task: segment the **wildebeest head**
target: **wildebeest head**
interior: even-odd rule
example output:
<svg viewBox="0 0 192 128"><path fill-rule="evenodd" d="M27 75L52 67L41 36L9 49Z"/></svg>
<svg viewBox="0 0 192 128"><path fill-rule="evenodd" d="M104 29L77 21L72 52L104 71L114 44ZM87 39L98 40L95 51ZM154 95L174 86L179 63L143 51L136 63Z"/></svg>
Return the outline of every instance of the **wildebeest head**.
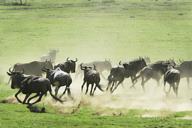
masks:
<svg viewBox="0 0 192 128"><path fill-rule="evenodd" d="M10 76L11 82L11 88L13 89L22 87L21 86L21 82L22 82L24 78L24 73L23 75L24 70L23 72L15 71L11 71L11 67L9 70L10 71L6 73Z"/></svg>
<svg viewBox="0 0 192 128"><path fill-rule="evenodd" d="M81 70L84 70L84 72L88 72L90 70L95 69L93 67L89 66L83 66L83 63L81 63L80 66ZM96 68L95 65L94 67Z"/></svg>
<svg viewBox="0 0 192 128"><path fill-rule="evenodd" d="M69 56L66 60L66 63L69 67L71 72L74 73L75 73L76 65L77 60L78 61L77 57L76 60L73 60L69 59Z"/></svg>

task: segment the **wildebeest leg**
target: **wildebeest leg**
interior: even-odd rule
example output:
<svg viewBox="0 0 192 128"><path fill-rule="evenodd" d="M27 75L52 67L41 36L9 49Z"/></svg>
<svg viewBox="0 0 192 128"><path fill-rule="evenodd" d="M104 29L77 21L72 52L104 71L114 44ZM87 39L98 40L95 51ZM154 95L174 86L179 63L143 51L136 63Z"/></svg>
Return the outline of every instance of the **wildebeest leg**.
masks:
<svg viewBox="0 0 192 128"><path fill-rule="evenodd" d="M97 86L97 84L94 88L92 96L93 94L93 97L96 90Z"/></svg>
<svg viewBox="0 0 192 128"><path fill-rule="evenodd" d="M190 79L191 78L187 77L187 84L188 88L190 88L189 83L190 83Z"/></svg>
<svg viewBox="0 0 192 128"><path fill-rule="evenodd" d="M93 90L94 84L95 83L91 84L90 96L93 96Z"/></svg>
<svg viewBox="0 0 192 128"><path fill-rule="evenodd" d="M132 85L133 83L134 85L137 81L136 76L131 76Z"/></svg>
<svg viewBox="0 0 192 128"><path fill-rule="evenodd" d="M81 92L83 92L83 88L86 82L87 81L84 81L81 87Z"/></svg>
<svg viewBox="0 0 192 128"><path fill-rule="evenodd" d="M22 102L18 97L18 94L21 93L21 88L15 95L16 98L19 103L23 103Z"/></svg>
<svg viewBox="0 0 192 128"><path fill-rule="evenodd" d="M133 85L129 88L135 88L135 86L134 86L137 82L137 78L135 81L136 76L131 76L132 84Z"/></svg>
<svg viewBox="0 0 192 128"><path fill-rule="evenodd" d="M27 98L32 94L30 93L31 94L26 94L26 95L23 101L23 104L27 104L26 103Z"/></svg>
<svg viewBox="0 0 192 128"><path fill-rule="evenodd" d="M55 95L57 98L59 87L60 89L60 86L56 86L55 89Z"/></svg>
<svg viewBox="0 0 192 128"><path fill-rule="evenodd" d="M108 85L106 89L107 92L108 90L111 85L112 81L109 81Z"/></svg>
<svg viewBox="0 0 192 128"><path fill-rule="evenodd" d="M170 83L169 87L169 89L170 90L166 91L165 86L166 86L166 82L164 82L164 93L165 91L166 95L170 95L169 94L171 90L172 85Z"/></svg>
<svg viewBox="0 0 192 128"><path fill-rule="evenodd" d="M117 83L119 84L116 84L116 85L112 91L112 93L116 90L119 85L120 84L124 81L122 80Z"/></svg>
<svg viewBox="0 0 192 128"><path fill-rule="evenodd" d="M63 92L59 97L59 98L63 98L62 97L66 92L68 87L66 86L64 91Z"/></svg>
<svg viewBox="0 0 192 128"><path fill-rule="evenodd" d="M176 96L178 96L178 92L179 82L180 81L176 82Z"/></svg>
<svg viewBox="0 0 192 128"><path fill-rule="evenodd" d="M112 84L111 88L110 89L111 94L114 87L114 85L117 83L113 81Z"/></svg>
<svg viewBox="0 0 192 128"><path fill-rule="evenodd" d="M27 104L30 104L30 101L35 98L39 96L40 94L41 93L37 93L37 94L28 99Z"/></svg>
<svg viewBox="0 0 192 128"><path fill-rule="evenodd" d="M71 92L69 86L67 89L67 93L69 97L73 100L74 99L71 95Z"/></svg>
<svg viewBox="0 0 192 128"><path fill-rule="evenodd" d="M145 83L151 78L146 78L146 79L145 81L143 76L142 79L141 85L144 92L145 90L145 86L144 88Z"/></svg>
<svg viewBox="0 0 192 128"><path fill-rule="evenodd" d="M87 94L89 86L89 83L87 82L86 88L87 86L85 94Z"/></svg>
<svg viewBox="0 0 192 128"><path fill-rule="evenodd" d="M32 105L36 103L41 101L42 97L44 94L43 93L39 95L39 98L34 102L30 104Z"/></svg>

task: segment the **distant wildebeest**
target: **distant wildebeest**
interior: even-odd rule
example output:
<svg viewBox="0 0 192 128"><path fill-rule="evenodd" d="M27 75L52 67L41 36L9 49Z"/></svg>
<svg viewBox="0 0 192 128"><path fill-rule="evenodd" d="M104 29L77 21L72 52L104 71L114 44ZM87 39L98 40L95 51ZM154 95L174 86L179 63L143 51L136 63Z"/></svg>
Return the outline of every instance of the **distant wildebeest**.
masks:
<svg viewBox="0 0 192 128"><path fill-rule="evenodd" d="M63 71L58 67L59 68L53 69L55 70L44 68L43 71L46 72L46 79L47 77L50 81L53 87L55 87L55 96L57 97L58 92L60 88L61 87L65 86L64 92L62 94L59 98L61 98L66 92L66 90L68 95L71 99L72 98L71 95L70 86L72 82L72 78L71 78L70 74Z"/></svg>
<svg viewBox="0 0 192 128"><path fill-rule="evenodd" d="M176 65L174 61L170 60L172 61L159 61L149 65L145 67L141 70L139 74L135 79L135 80L139 78L140 77L142 78L142 82L141 83L143 90L145 90L144 86L147 81L152 78L152 79L156 80L158 85L159 85L160 80L162 76L163 75L164 75L167 70L168 66L174 66Z"/></svg>
<svg viewBox="0 0 192 128"><path fill-rule="evenodd" d="M66 60L66 62L55 65L54 68L55 69L59 67L62 71L69 73L75 73L76 67L76 62L78 61L77 57L76 60L73 60L69 59L69 56Z"/></svg>
<svg viewBox="0 0 192 128"><path fill-rule="evenodd" d="M11 79L11 88L14 89L19 89L19 90L15 95L15 96L18 101L19 102L23 104L28 104L32 105L36 103L41 101L42 97L47 94L47 91L49 91L50 95L56 100L62 102L64 102L63 101L56 97L52 94L51 84L49 80L49 79L37 76L26 75L21 72L15 71L11 71L9 68L9 72L7 72ZM25 97L23 101L21 101L18 97L18 95L21 93L25 94ZM35 102L31 103L29 102L33 99L37 97L39 97ZM29 98L30 95L34 93L36 93L37 94Z"/></svg>
<svg viewBox="0 0 192 128"><path fill-rule="evenodd" d="M180 71L176 69L175 69L171 66L169 66L167 71L164 76L164 90L166 93L167 94L169 94L171 90L171 86L172 87L174 92L176 95L177 97L178 93L178 89L180 81ZM169 82L170 88L169 86L169 90L167 93L165 90L166 81L168 84Z"/></svg>
<svg viewBox="0 0 192 128"><path fill-rule="evenodd" d="M48 54L46 55L41 56L40 61L44 62L45 61L47 60L53 62L51 63L55 63L56 57L56 53L57 55L58 50L52 49L54 50L50 50Z"/></svg>
<svg viewBox="0 0 192 128"><path fill-rule="evenodd" d="M84 76L83 83L81 87L81 92L83 92L83 88L86 83L86 87L87 86L85 94L87 94L90 83L91 85L90 96L93 96L96 90L96 88L98 88L102 91L104 90L102 89L100 83L99 85L100 81L100 76L99 72L97 72L95 64L94 67L87 66L83 66L83 64L80 64L81 70L85 71L84 72Z"/></svg>
<svg viewBox="0 0 192 128"><path fill-rule="evenodd" d="M177 68L180 72L181 76L181 78L186 78L187 80L187 84L189 88L190 78L191 76L192 78L192 61L184 61L182 62L181 63L181 64L177 66L176 65L176 70Z"/></svg>
<svg viewBox="0 0 192 128"><path fill-rule="evenodd" d="M124 79L129 77L129 73L128 75L127 72L126 72L124 67L120 65L121 66L114 67L112 68L108 77L108 85L106 89L108 91L110 88L110 92L113 93L114 91L115 90L116 90L120 83L121 85L122 83L124 80Z"/></svg>
<svg viewBox="0 0 192 128"><path fill-rule="evenodd" d="M89 63L85 63L83 64L87 66L91 66L95 65L97 67L97 71L98 71L102 78L106 79L103 74L103 71L109 71L109 73L112 67L112 65L110 61L111 60L105 60L103 61L94 61ZM77 78L80 74L82 77L83 72L81 70L81 66L79 65L78 64L76 76Z"/></svg>
<svg viewBox="0 0 192 128"><path fill-rule="evenodd" d="M136 74L142 69L146 66L147 66L147 64L145 58L141 58L141 57L138 59L133 60L129 62L127 62L122 64L124 67L127 75L128 74L129 75L132 81L133 85L130 87L134 87L134 86L136 82L136 81L133 80L136 78ZM120 60L119 65L121 65L121 62ZM147 58L148 60L150 59L148 58Z"/></svg>
<svg viewBox="0 0 192 128"><path fill-rule="evenodd" d="M24 69L24 74L30 75L41 76L42 76L43 70L42 72L42 68L46 67L45 68L53 69L53 67L51 61L39 62L41 61L31 61L33 62L25 63L18 63L14 65L13 70L14 71L23 71Z"/></svg>

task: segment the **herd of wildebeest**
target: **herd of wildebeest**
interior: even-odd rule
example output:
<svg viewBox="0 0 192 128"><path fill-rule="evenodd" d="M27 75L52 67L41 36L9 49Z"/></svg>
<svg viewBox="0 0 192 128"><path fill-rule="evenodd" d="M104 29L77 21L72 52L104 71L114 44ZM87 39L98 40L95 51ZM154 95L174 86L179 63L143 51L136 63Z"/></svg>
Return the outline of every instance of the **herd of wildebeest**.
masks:
<svg viewBox="0 0 192 128"><path fill-rule="evenodd" d="M73 97L71 93L70 86L73 80L70 74L75 73L74 79L81 77L82 79L81 91L83 92L84 85L86 85L86 89L85 94L89 93L90 96L94 96L96 89L113 93L118 87L121 83L123 86L123 82L125 78L131 78L132 84L131 88L134 88L134 86L139 80L137 79L141 78L141 86L145 92L145 84L148 80L153 79L157 81L158 86L162 77L163 77L164 85L164 90L167 96L169 94L172 88L176 96L178 95L178 89L181 78L186 78L189 87L189 80L192 75L192 61L180 61L179 65L173 59L167 60L163 60L151 63L149 57L140 57L133 60L126 62L119 62L118 65L113 67L110 60L99 61L95 61L88 63L80 63L77 67L76 64L79 60L77 58L73 60L68 58L67 58L65 62L54 65L55 62L52 60L47 60L35 61L27 63L17 63L12 67L10 67L7 73L10 77L11 87L13 89L18 89L18 91L15 95L17 101L23 104L33 105L41 101L42 97L49 92L50 94L56 101L63 102L62 97L66 93L69 98L73 100ZM105 89L100 85L101 77L109 82ZM24 100L19 99L17 95L23 93L25 96ZM58 94L60 87L64 87L62 94ZM102 72L107 71L109 75L105 76ZM168 83L169 89L165 89L166 83ZM47 77L43 77L44 72ZM35 101L34 98L38 98ZM43 59L48 59L47 57ZM51 90L54 89L54 92Z"/></svg>

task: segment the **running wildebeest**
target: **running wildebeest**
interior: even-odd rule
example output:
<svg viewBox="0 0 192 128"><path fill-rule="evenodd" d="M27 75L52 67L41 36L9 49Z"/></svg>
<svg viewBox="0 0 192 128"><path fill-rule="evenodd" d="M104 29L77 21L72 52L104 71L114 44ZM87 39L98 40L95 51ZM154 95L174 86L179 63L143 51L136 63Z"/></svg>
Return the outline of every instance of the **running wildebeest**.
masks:
<svg viewBox="0 0 192 128"><path fill-rule="evenodd" d="M51 63L55 63L56 57L56 55L59 50L58 50L52 49L54 50L50 50L47 55L45 55L41 56L40 61L44 62L45 61L47 60L53 62Z"/></svg>
<svg viewBox="0 0 192 128"><path fill-rule="evenodd" d="M90 83L91 85L90 96L93 96L96 90L96 88L98 88L102 91L104 90L102 89L100 83L99 85L100 81L100 76L98 71L97 73L96 67L94 64L94 68L89 66L83 66L83 64L80 64L81 70L85 71L84 72L84 76L83 83L81 87L81 92L83 92L83 88L86 83L86 87L87 86L85 94L87 94ZM94 86L95 84L95 88Z"/></svg>
<svg viewBox="0 0 192 128"><path fill-rule="evenodd" d="M145 90L144 86L147 81L152 78L153 79L157 81L158 87L159 85L160 80L162 76L163 75L164 75L168 68L168 66L172 66L174 67L176 65L174 61L170 60L172 61L159 61L149 65L143 68L140 72L138 76L136 76L135 80L139 78L140 77L142 78L141 85L143 89L144 90Z"/></svg>
<svg viewBox="0 0 192 128"><path fill-rule="evenodd" d="M147 66L147 64L145 60L146 59L139 57L141 58L137 59L131 61L127 63L123 63L122 65L124 66L126 73L127 74L130 76L133 84L131 87L135 87L134 86L136 82L134 79L136 78L136 74L142 69L146 66ZM121 61L120 60L119 65L121 65Z"/></svg>
<svg viewBox="0 0 192 128"><path fill-rule="evenodd" d="M21 72L11 71L9 68L9 72L7 72L11 79L11 88L13 89L17 89L18 87L19 91L15 94L15 96L18 101L19 102L23 104L30 104L32 105L36 103L41 101L42 97L47 94L47 91L49 91L50 95L56 100L60 102L64 102L63 101L56 97L52 94L51 84L49 80L49 79L37 76L26 75ZM21 93L25 94L25 97L23 101L21 101L18 97L18 95ZM35 102L31 103L29 102L33 99L37 97L39 97ZM36 93L37 94L29 98L30 95L34 93Z"/></svg>
<svg viewBox="0 0 192 128"><path fill-rule="evenodd" d="M41 61L31 61L33 62L25 63L18 63L14 65L13 70L13 71L17 71L15 72L20 71L21 73L24 69L24 74L30 75L41 76L42 76L43 70L42 72L42 68L47 67L45 68L53 69L53 67L51 61L39 62Z"/></svg>
<svg viewBox="0 0 192 128"><path fill-rule="evenodd" d="M106 87L107 92L110 88L110 92L113 93L114 91L115 90L116 90L120 83L121 85L122 83L124 80L124 79L129 77L129 73L128 75L127 72L126 72L124 67L122 66L116 66L118 67L113 67L110 72L110 75L108 77L108 82L109 80L107 88Z"/></svg>
<svg viewBox="0 0 192 128"><path fill-rule="evenodd" d="M190 78L191 76L192 78L192 61L184 61L182 62L181 63L181 64L175 67L175 68L179 70L181 75L181 78L186 78L187 80L187 84L189 88Z"/></svg>
<svg viewBox="0 0 192 128"><path fill-rule="evenodd" d="M94 61L89 63L85 63L83 64L87 66L91 66L95 65L97 67L97 71L98 71L102 78L106 79L104 75L103 74L104 71L109 71L109 73L112 67L112 65L110 61L111 60L105 60L103 61ZM78 64L76 76L74 77L78 77L79 75L82 76L83 72L82 72L80 64L79 66Z"/></svg>
<svg viewBox="0 0 192 128"><path fill-rule="evenodd" d="M69 73L72 72L70 73L75 73L76 66L76 62L78 61L77 57L76 60L70 60L69 57L66 59L66 62L55 65L54 68L55 69L59 67L62 71Z"/></svg>
<svg viewBox="0 0 192 128"><path fill-rule="evenodd" d="M66 92L66 90L68 95L71 99L72 98L71 95L70 86L72 82L72 78L71 78L70 74L63 71L58 67L59 68L53 69L55 70L44 68L45 69L41 69L45 72L46 72L46 79L47 77L50 81L53 87L55 87L55 96L57 97L58 92L60 88L61 87L65 86L65 89L61 96L58 98L61 98Z"/></svg>
<svg viewBox="0 0 192 128"><path fill-rule="evenodd" d="M171 66L169 66L167 71L164 76L164 90L166 94L169 94L171 90L171 86L172 87L174 92L176 95L177 97L178 93L178 88L180 81L180 74L179 70L175 69ZM169 91L167 92L166 93L165 88L166 82L169 83L170 87L169 86Z"/></svg>

